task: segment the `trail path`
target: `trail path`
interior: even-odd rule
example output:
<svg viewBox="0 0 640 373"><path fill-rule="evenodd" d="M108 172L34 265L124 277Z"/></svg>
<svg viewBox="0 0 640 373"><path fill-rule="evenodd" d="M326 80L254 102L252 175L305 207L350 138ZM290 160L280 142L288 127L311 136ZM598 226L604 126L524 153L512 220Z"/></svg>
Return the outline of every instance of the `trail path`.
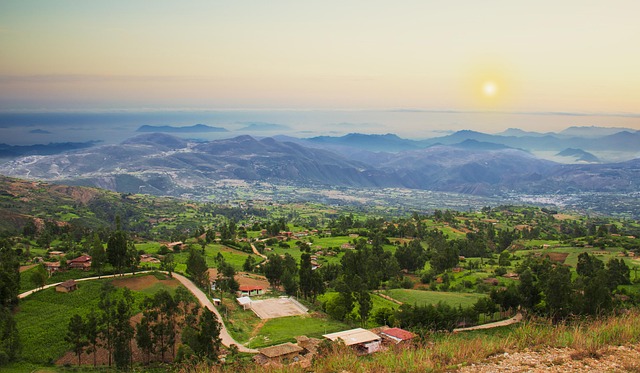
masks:
<svg viewBox="0 0 640 373"><path fill-rule="evenodd" d="M498 327L511 325L521 321L523 317L521 313L517 313L515 316L509 319L499 321L491 323L484 324L471 327L454 329L453 332L455 333L459 332L476 330L489 329Z"/></svg>
<svg viewBox="0 0 640 373"><path fill-rule="evenodd" d="M248 348L233 339L227 329L219 312L207 297L195 284L185 277L174 272L172 276L183 284L198 300L200 304L213 312L216 316L221 326L220 337L223 345L227 346L236 345L240 352L251 353L258 353L257 350ZM117 277L128 276L135 274L133 273L126 273L121 275L117 274L113 275L98 276L79 279L75 279L76 282ZM62 282L55 283L46 285L44 287L35 289L19 294L18 298L22 299L38 291L56 286ZM140 271L134 273L137 274L149 273L154 271ZM163 271L155 271L157 272L168 273Z"/></svg>
<svg viewBox="0 0 640 373"><path fill-rule="evenodd" d="M251 247L254 254L259 256L267 260L267 256L263 254L260 253L256 248L253 243L250 243Z"/></svg>

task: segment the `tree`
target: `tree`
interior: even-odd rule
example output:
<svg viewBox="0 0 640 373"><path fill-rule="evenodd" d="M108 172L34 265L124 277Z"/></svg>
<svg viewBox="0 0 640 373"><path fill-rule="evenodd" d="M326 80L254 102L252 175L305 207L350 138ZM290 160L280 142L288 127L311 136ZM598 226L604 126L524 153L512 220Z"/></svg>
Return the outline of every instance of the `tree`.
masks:
<svg viewBox="0 0 640 373"><path fill-rule="evenodd" d="M274 289L280 286L282 277L284 270L284 261L280 256L275 254L270 254L266 262L263 267L265 276L271 285Z"/></svg>
<svg viewBox="0 0 640 373"><path fill-rule="evenodd" d="M301 255L299 273L299 286L304 298L307 299L311 297L313 290L313 273L310 254L305 253Z"/></svg>
<svg viewBox="0 0 640 373"><path fill-rule="evenodd" d="M89 254L91 257L91 265L98 275L100 275L104 266L107 262L107 256L102 242L99 237L97 233L94 233L93 238L89 252Z"/></svg>
<svg viewBox="0 0 640 373"><path fill-rule="evenodd" d="M622 259L618 259L612 258L607 263L608 282L610 290L614 290L619 285L625 285L630 284L630 272L629 268Z"/></svg>
<svg viewBox="0 0 640 373"><path fill-rule="evenodd" d="M122 270L130 265L130 258L128 254L129 246L127 234L126 232L120 229L120 221L118 216L117 221L117 230L112 233L108 239L106 251L109 263L115 267L118 273L122 274Z"/></svg>
<svg viewBox="0 0 640 373"><path fill-rule="evenodd" d="M97 354L98 344L100 333L100 320L98 315L92 310L87 316L86 320L84 324L84 333L89 347L85 350L87 354L93 354L93 364L95 368L97 365Z"/></svg>
<svg viewBox="0 0 640 373"><path fill-rule="evenodd" d="M175 270L176 264L174 261L174 256L172 253L168 253L162 258L160 267L162 271L163 270L168 272L169 277L172 277L172 272Z"/></svg>
<svg viewBox="0 0 640 373"><path fill-rule="evenodd" d="M140 322L136 326L136 342L139 348L143 351L146 356L146 363L149 364L150 360L150 356L154 349L154 345L152 337L152 332L148 317L144 315Z"/></svg>
<svg viewBox="0 0 640 373"><path fill-rule="evenodd" d="M130 323L130 319L133 315L132 307L134 302L134 299L129 289L125 288L122 298L119 299L116 306L114 329L114 360L118 369L124 370L129 368L132 363L132 351L131 344L134 334L134 329Z"/></svg>
<svg viewBox="0 0 640 373"><path fill-rule="evenodd" d="M350 287L341 279L336 281L334 288L338 293L336 296L326 301L324 305L325 311L333 318L340 321L344 321L354 308L354 300Z"/></svg>
<svg viewBox="0 0 640 373"><path fill-rule="evenodd" d="M187 267L186 272L193 280L198 286L203 288L208 286L208 268L206 262L204 258L199 252L192 248L191 248L189 252L189 256L186 263Z"/></svg>
<svg viewBox="0 0 640 373"><path fill-rule="evenodd" d="M570 304L572 288L571 287L571 273L567 267L559 265L549 271L545 287L545 299L548 313L555 319L561 318L567 316L570 311Z"/></svg>
<svg viewBox="0 0 640 373"><path fill-rule="evenodd" d="M81 355L88 343L85 337L84 327L84 323L82 317L76 313L70 320L68 325L67 332L65 336L64 340L72 345L72 349L76 355L78 359L78 367L81 363Z"/></svg>
<svg viewBox="0 0 640 373"><path fill-rule="evenodd" d="M18 356L21 346L17 327L13 315L13 309L18 303L18 297L20 282L19 262L15 250L9 247L9 243L0 241L0 366L15 360Z"/></svg>
<svg viewBox="0 0 640 373"><path fill-rule="evenodd" d="M0 366L16 360L19 354L21 347L17 325L13 317L12 312L8 307L0 307Z"/></svg>
<svg viewBox="0 0 640 373"><path fill-rule="evenodd" d="M540 290L534 281L534 277L530 269L527 268L525 271L520 274L520 283L518 287L519 292L522 298L522 306L526 308L531 310L539 303L541 299Z"/></svg>
<svg viewBox="0 0 640 373"><path fill-rule="evenodd" d="M604 263L600 260L594 256L588 254L585 252L578 255L578 260L576 268L576 272L580 275L589 278L593 277L599 270L604 269Z"/></svg>
<svg viewBox="0 0 640 373"><path fill-rule="evenodd" d="M369 317L370 312L373 307L373 303L369 292L364 288L355 293L355 298L359 306L358 311L360 318L362 327L365 327Z"/></svg>
<svg viewBox="0 0 640 373"><path fill-rule="evenodd" d="M20 283L19 261L14 249L6 247L0 247L0 307L12 307L18 304L18 298Z"/></svg>
<svg viewBox="0 0 640 373"><path fill-rule="evenodd" d="M103 342L102 345L108 352L108 366L112 365L113 350L114 346L116 314L116 301L114 298L116 290L111 282L107 282L102 285L100 292L100 298L98 303L98 307L101 311L100 320L100 338Z"/></svg>
<svg viewBox="0 0 640 373"><path fill-rule="evenodd" d="M219 337L220 325L214 313L207 308L203 308L196 326L187 328L182 336L183 343L189 346L192 351L199 358L217 362L221 344L221 340Z"/></svg>
<svg viewBox="0 0 640 373"><path fill-rule="evenodd" d="M216 284L220 290L229 292L233 294L234 293L239 290L239 284L235 278L235 270L232 265L228 264L223 258L218 265L218 277L216 281Z"/></svg>
<svg viewBox="0 0 640 373"><path fill-rule="evenodd" d="M36 266L30 275L30 279L33 284L38 288L44 287L48 278L48 274L43 264Z"/></svg>
<svg viewBox="0 0 640 373"><path fill-rule="evenodd" d="M243 269L245 272L249 272L253 270L255 265L255 259L252 255L248 255L243 265Z"/></svg>

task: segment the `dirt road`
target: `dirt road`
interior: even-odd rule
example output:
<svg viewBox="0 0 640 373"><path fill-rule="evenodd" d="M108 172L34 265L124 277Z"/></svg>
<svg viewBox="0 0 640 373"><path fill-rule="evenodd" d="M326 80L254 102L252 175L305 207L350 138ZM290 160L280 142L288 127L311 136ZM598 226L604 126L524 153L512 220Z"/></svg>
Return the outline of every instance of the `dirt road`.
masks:
<svg viewBox="0 0 640 373"><path fill-rule="evenodd" d="M523 316L519 313L512 318L495 322L479 325L472 327L454 329L453 331L454 333L466 331L479 330L511 325L521 321Z"/></svg>

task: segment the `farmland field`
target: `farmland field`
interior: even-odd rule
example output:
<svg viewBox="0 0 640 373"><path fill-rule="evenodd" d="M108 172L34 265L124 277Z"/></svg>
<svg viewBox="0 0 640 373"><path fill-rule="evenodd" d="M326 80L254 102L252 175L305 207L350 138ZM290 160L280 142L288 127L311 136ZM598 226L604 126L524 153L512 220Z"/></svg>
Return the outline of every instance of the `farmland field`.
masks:
<svg viewBox="0 0 640 373"><path fill-rule="evenodd" d="M305 335L309 337L322 338L322 335L342 330L349 329L349 326L341 322L318 316L313 315L295 316L285 317L267 320L262 327L259 328L255 337L250 340L249 347L254 348L258 348L286 342L295 342L295 337Z"/></svg>
<svg viewBox="0 0 640 373"><path fill-rule="evenodd" d="M76 313L84 317L93 309L97 310L101 286L106 282L119 281L124 281L124 279L113 280L109 279L79 282L77 291L69 293L57 293L54 288L46 289L31 295L20 302L19 310L16 314L15 318L20 334L20 339L22 346L23 358L26 362L38 364L47 364L52 363L69 349L69 345L64 340L70 317ZM152 275L144 275L134 279L152 278L151 281L126 279L126 281L135 281L148 283L150 287L144 287L132 293L136 301L135 313L141 300L147 295L151 295L162 288L162 281L158 280ZM175 287L169 287L172 292Z"/></svg>
<svg viewBox="0 0 640 373"><path fill-rule="evenodd" d="M404 289L393 289L382 292L386 295L401 302L406 303L411 305L415 304L420 305L435 304L442 302L452 306L470 307L480 298L486 297L487 296L482 294L468 293L444 292Z"/></svg>

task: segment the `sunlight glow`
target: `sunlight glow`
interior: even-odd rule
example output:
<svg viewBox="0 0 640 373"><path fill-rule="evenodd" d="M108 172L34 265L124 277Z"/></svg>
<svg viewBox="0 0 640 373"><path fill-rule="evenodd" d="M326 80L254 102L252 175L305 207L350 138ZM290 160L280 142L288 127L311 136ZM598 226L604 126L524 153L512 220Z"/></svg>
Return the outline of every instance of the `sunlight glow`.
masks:
<svg viewBox="0 0 640 373"><path fill-rule="evenodd" d="M484 95L490 97L495 96L497 92L497 88L496 84L492 81L488 81L483 84L482 90Z"/></svg>

